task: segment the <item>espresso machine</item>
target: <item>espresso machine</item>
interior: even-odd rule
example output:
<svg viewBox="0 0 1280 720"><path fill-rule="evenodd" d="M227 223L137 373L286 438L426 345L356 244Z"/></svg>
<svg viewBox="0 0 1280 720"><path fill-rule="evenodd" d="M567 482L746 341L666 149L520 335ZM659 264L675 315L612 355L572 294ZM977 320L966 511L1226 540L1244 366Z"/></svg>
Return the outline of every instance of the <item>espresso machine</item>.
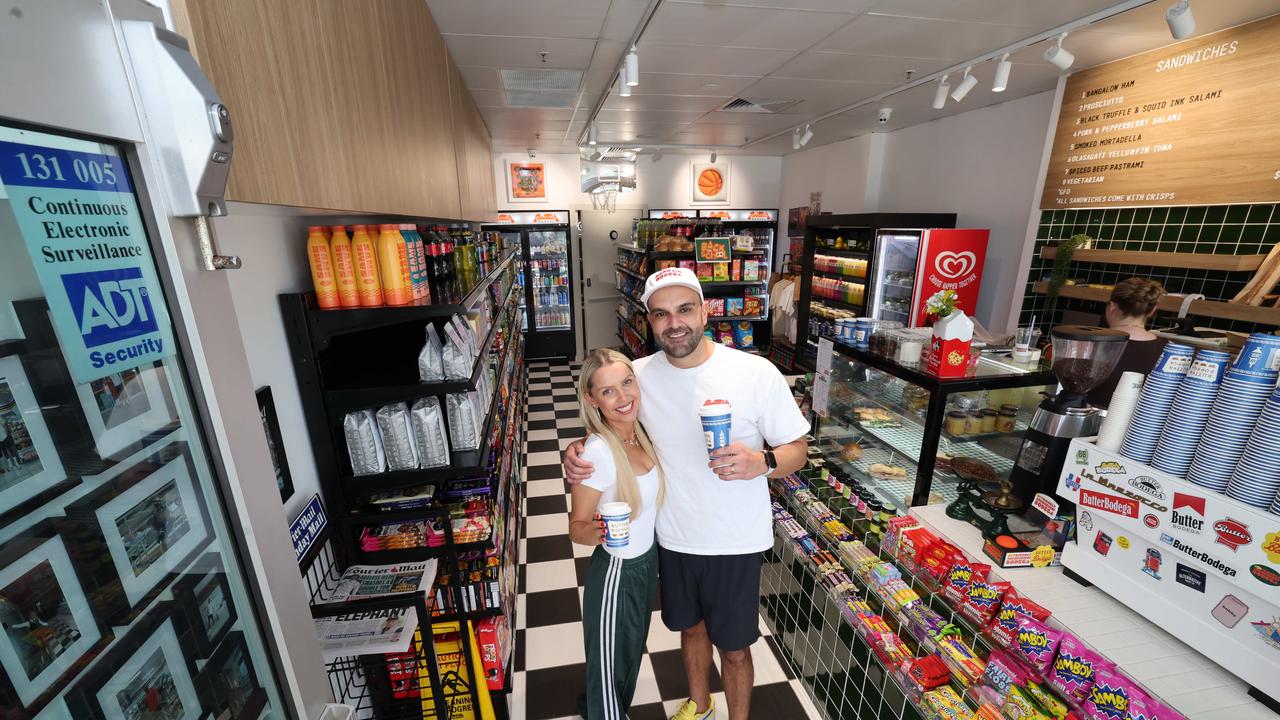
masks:
<svg viewBox="0 0 1280 720"><path fill-rule="evenodd" d="M1052 369L1062 387L1057 394L1048 396L1039 405L1026 432L1011 475L1014 495L1027 507L1038 492L1053 496L1072 438L1097 435L1101 420L1099 410L1088 404L1087 394L1111 374L1123 353L1129 335L1121 331L1091 326L1065 325L1052 328Z"/></svg>

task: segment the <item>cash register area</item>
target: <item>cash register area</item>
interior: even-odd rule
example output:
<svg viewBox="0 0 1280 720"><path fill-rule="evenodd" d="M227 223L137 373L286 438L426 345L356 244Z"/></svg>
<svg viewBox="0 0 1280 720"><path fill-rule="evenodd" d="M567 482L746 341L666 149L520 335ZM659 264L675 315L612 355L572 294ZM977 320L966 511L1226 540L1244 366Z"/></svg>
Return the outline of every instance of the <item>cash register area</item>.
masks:
<svg viewBox="0 0 1280 720"><path fill-rule="evenodd" d="M563 478L560 451L585 433L577 415L576 384L580 363L530 362L528 373L528 410L526 416L526 496L516 617L517 621L511 720L547 720L578 717L575 702L585 683L585 664L582 623L582 595L591 548L572 544L568 538L569 488ZM677 634L666 629L661 620L659 598L654 597L652 621L633 705L627 715L630 720L667 720L689 696ZM783 659L769 625L761 618L761 639L752 646L755 680L750 717L780 720L821 719L792 668ZM716 657L712 683L718 718L728 718Z"/></svg>

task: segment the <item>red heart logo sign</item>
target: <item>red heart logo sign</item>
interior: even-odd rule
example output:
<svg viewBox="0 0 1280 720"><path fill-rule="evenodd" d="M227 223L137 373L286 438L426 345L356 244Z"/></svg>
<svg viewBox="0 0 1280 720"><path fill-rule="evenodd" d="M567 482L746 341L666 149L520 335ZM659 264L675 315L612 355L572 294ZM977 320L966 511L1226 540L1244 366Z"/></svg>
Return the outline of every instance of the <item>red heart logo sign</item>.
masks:
<svg viewBox="0 0 1280 720"><path fill-rule="evenodd" d="M937 254L935 261L935 268L939 275L952 279L960 278L972 272L976 266L976 255L970 251L957 252L945 251Z"/></svg>

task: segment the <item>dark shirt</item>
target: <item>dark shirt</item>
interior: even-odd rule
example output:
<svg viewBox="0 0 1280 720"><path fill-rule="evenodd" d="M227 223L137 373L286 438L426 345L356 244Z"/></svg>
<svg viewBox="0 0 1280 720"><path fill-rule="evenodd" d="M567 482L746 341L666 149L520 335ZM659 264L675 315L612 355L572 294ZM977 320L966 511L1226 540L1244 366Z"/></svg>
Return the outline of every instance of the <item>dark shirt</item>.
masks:
<svg viewBox="0 0 1280 720"><path fill-rule="evenodd" d="M1147 375L1156 364L1167 342L1162 337L1151 340L1129 340L1114 370L1098 387L1088 393L1088 403L1100 408L1108 407L1123 372L1132 371Z"/></svg>

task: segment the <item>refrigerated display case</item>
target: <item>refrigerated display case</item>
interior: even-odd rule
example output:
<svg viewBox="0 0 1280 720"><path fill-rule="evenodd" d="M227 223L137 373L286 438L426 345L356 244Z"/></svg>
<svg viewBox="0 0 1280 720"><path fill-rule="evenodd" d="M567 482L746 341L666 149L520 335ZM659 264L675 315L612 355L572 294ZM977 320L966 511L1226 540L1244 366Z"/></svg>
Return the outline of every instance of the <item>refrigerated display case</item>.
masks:
<svg viewBox="0 0 1280 720"><path fill-rule="evenodd" d="M879 354L835 343L826 416L816 417L814 435L824 463L870 489L886 507L904 513L909 506L955 501L961 492L997 491L1008 478L1019 450L1023 433L1044 392L1052 391L1057 382L1046 363L1030 367L1010 363L1007 357L981 355L965 377L941 379L927 372L922 363L904 364Z"/></svg>
<svg viewBox="0 0 1280 720"><path fill-rule="evenodd" d="M908 328L923 325L927 316L924 305L930 296L944 288L956 291L956 307L972 315L976 308L989 233L986 229L947 229L883 229L877 232L873 243L874 253L871 265L874 270L870 280L871 304L867 310L872 318L903 322Z"/></svg>
<svg viewBox="0 0 1280 720"><path fill-rule="evenodd" d="M517 238L523 260L524 310L521 322L526 334L526 351L529 358L573 358L576 354L576 305L571 235L569 229L569 213L565 211L543 211L531 212L505 211L498 214L500 224L487 224L481 229L501 232L507 241Z"/></svg>
<svg viewBox="0 0 1280 720"><path fill-rule="evenodd" d="M954 228L956 215L945 213L866 213L845 215L810 215L805 219L803 252L796 257L794 249L789 269L801 275L797 307L796 365L803 369L813 369L817 349L817 338L822 325L837 318L873 315L876 311L872 299L876 276L877 232L884 228L905 227ZM905 252L910 248L894 245L891 250ZM912 255L910 268L914 274L916 256Z"/></svg>

